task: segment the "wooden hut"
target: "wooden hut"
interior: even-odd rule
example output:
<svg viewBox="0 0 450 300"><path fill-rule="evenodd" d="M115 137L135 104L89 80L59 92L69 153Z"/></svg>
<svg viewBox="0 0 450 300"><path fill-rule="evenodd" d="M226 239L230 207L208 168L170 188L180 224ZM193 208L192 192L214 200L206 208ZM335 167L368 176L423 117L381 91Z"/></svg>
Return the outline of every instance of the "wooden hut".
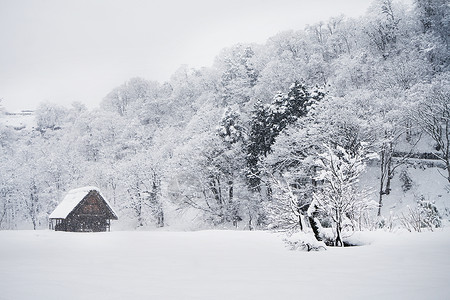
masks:
<svg viewBox="0 0 450 300"><path fill-rule="evenodd" d="M58 231L83 232L93 232L110 231L110 220L117 220L118 218L108 201L104 198L98 189L94 187L83 187L69 191L63 200L49 216L51 229Z"/></svg>

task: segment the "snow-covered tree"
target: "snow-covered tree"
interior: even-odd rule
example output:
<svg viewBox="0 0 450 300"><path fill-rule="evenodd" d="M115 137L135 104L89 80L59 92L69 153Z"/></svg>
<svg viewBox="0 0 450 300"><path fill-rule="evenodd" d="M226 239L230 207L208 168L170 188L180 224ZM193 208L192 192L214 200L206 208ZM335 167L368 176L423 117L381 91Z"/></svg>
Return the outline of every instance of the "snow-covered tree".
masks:
<svg viewBox="0 0 450 300"><path fill-rule="evenodd" d="M291 85L289 93L286 94L280 93L276 95L271 103L266 105L259 103L256 106L251 120L247 153L247 158L248 178L250 187L258 190L260 182L260 171L257 166L260 160L267 156L278 135L290 124L294 123L300 118L306 116L310 107L321 100L325 97L325 93L319 88L311 89L298 81Z"/></svg>
<svg viewBox="0 0 450 300"><path fill-rule="evenodd" d="M320 169L317 180L323 181L323 186L313 193L313 200L308 211L308 215L312 216L317 208L325 216L331 219L334 225L335 236L334 241L334 246L344 246L343 237L343 231L347 225L351 226L358 221L364 212L373 207L373 203L368 199L362 187L358 187L359 176L365 171L365 161L370 155L367 154L363 146L355 153L350 153L341 147L332 148L326 145L326 152L320 154L317 163Z"/></svg>
<svg viewBox="0 0 450 300"><path fill-rule="evenodd" d="M120 173L119 176L120 181L118 184L119 195L123 198L120 202L120 207L124 214L128 218L136 221L136 227L149 226L153 224L159 227L165 226L164 210L161 189L161 182L163 178L162 161L157 158L151 151L146 151L134 156L131 159L122 161L118 167Z"/></svg>
<svg viewBox="0 0 450 300"><path fill-rule="evenodd" d="M372 44L379 53L385 59L390 56L393 51L394 51L398 41L399 29L399 23L401 20L397 15L394 4L392 0L375 0L372 4L370 11L372 12L371 19L366 26L364 30Z"/></svg>
<svg viewBox="0 0 450 300"><path fill-rule="evenodd" d="M253 62L253 58L255 53L251 45L243 45L239 44L227 49L224 49L216 59L215 64L220 73L220 80L218 84L218 91L221 102L221 104L227 105L238 104L243 105L249 101L253 93L251 89L255 86L258 79L259 73Z"/></svg>
<svg viewBox="0 0 450 300"><path fill-rule="evenodd" d="M435 142L436 158L443 162L447 171L446 176L450 184L450 87L450 75L437 77L435 81L429 84L419 84L412 92L412 97L417 97L419 100L414 108L413 117L414 119L421 127L433 140Z"/></svg>
<svg viewBox="0 0 450 300"><path fill-rule="evenodd" d="M297 173L293 179L290 173L284 173L285 178L280 178L280 176L273 176L271 182L272 191L273 195L271 201L266 201L263 204L267 218L268 228L290 232L298 230L303 231L306 226L305 222L306 212L312 199L307 195L313 192L313 186L306 175L302 177Z"/></svg>
<svg viewBox="0 0 450 300"><path fill-rule="evenodd" d="M41 103L37 109L35 113L36 123L39 130L44 131L47 129L55 130L60 128L65 122L65 118L67 114L67 109L61 106L55 104L49 103Z"/></svg>
<svg viewBox="0 0 450 300"><path fill-rule="evenodd" d="M15 145L14 141L15 137L14 131L0 124L0 164L2 167L2 172L0 172L0 229L13 229L17 224L18 215L20 214L19 209L18 201L15 201L17 194L17 184L16 180L18 171L18 161L13 158Z"/></svg>
<svg viewBox="0 0 450 300"><path fill-rule="evenodd" d="M415 0L414 2L417 16L422 26L423 33L431 32L443 40L448 51L450 44L450 38L448 33L450 30L450 21L448 16L450 12L450 9L447 2L444 0L435 0L431 1Z"/></svg>

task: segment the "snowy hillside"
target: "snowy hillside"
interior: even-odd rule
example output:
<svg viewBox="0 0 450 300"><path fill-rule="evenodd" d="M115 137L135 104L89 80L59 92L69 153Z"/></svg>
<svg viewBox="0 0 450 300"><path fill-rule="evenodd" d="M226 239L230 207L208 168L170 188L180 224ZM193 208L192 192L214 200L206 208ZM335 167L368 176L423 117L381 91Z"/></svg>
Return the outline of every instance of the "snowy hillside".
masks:
<svg viewBox="0 0 450 300"><path fill-rule="evenodd" d="M93 234L66 233L46 231L0 231L0 300L17 299L98 299L269 299L447 299L450 295L450 258L448 254L450 247L450 231L446 229L431 233L404 233L368 232L357 238L365 242L365 246L346 248L333 248L319 252L301 252L288 250L279 236L265 232L210 231L190 232L117 232Z"/></svg>
<svg viewBox="0 0 450 300"><path fill-rule="evenodd" d="M442 220L444 224L448 224L450 217L450 192L448 189L447 179L442 175L445 170L435 167L427 167L427 163L431 164L439 162L430 160L410 160L410 163L400 166L396 171L392 181L392 189L389 195L384 195L381 212L387 220L392 219L394 226L400 226L399 221L403 213L407 215L409 208L416 208L419 200L429 201L434 204L438 209L442 216ZM378 189L379 173L379 168L376 164L367 168L367 172L361 177L361 185L369 187L372 192L369 197L378 203L379 197ZM410 181L408 181L410 186L406 187L402 174L407 174Z"/></svg>

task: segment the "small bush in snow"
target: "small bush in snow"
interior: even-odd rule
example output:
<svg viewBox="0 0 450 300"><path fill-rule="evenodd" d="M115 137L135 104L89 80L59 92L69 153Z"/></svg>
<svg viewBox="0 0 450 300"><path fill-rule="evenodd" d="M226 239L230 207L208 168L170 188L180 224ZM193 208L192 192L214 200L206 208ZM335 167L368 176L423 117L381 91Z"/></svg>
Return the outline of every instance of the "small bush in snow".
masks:
<svg viewBox="0 0 450 300"><path fill-rule="evenodd" d="M394 221L395 217L391 212L388 218L382 216L378 217L375 223L375 228L380 229L384 229L390 231L392 231L394 228Z"/></svg>
<svg viewBox="0 0 450 300"><path fill-rule="evenodd" d="M400 176L401 186L404 193L408 191L412 188L412 184L413 182L408 171L405 169L401 171Z"/></svg>
<svg viewBox="0 0 450 300"><path fill-rule="evenodd" d="M434 228L438 228L442 226L441 217L441 216L435 204L429 201L421 200L418 204L419 209L423 217L423 221L422 222L424 227L428 227L432 230Z"/></svg>
<svg viewBox="0 0 450 300"><path fill-rule="evenodd" d="M320 242L315 239L313 235L305 233L306 232L299 232L292 235L285 239L284 240L290 250L301 251L318 251L327 250L326 246L324 242Z"/></svg>
<svg viewBox="0 0 450 300"><path fill-rule="evenodd" d="M442 218L436 206L431 202L425 200L422 195L417 202L417 207L413 208L408 207L409 211L406 215L402 213L402 217L400 219L405 228L410 231L414 231L421 232L422 228L427 228L433 231L433 229L438 228L442 226L441 218Z"/></svg>

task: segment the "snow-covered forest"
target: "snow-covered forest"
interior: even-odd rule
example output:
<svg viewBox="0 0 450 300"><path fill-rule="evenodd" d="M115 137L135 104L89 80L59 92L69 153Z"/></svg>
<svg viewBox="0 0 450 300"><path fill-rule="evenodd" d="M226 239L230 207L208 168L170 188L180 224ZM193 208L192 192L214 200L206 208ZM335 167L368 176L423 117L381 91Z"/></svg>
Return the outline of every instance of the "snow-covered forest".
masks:
<svg viewBox="0 0 450 300"><path fill-rule="evenodd" d="M41 103L28 125L20 126L9 122L13 116L0 108L0 229L48 229L48 217L69 190L86 185L99 187L119 215L119 220L113 222L113 229L152 229L160 227L191 229L201 228L272 229L293 232L308 229L328 245L344 245L343 232L350 230L404 228L410 231L433 230L448 222L450 211L450 6L446 0L423 1L417 0L410 6L389 0L376 0L366 15L356 19L339 16L300 29L281 32L261 44L237 44L220 52L212 66L197 69L181 66L166 83L133 77L104 96L99 109L89 110L79 102L66 107L51 103Z"/></svg>

